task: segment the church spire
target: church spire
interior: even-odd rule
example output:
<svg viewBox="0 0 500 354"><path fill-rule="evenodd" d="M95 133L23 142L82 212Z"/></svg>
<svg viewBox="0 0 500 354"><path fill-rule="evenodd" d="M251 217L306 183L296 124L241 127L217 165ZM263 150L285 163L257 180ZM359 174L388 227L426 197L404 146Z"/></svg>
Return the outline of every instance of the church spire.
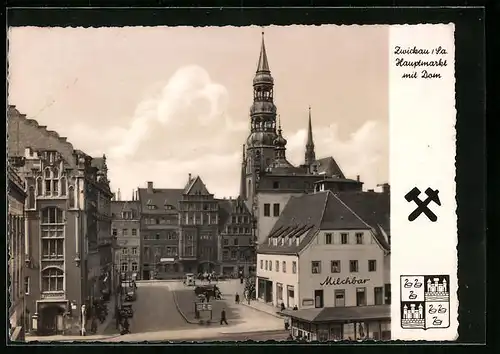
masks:
<svg viewBox="0 0 500 354"><path fill-rule="evenodd" d="M245 144L243 144L242 155L241 177L240 184L240 193L239 195L241 199L245 200L247 199L246 182L246 163L245 148Z"/></svg>
<svg viewBox="0 0 500 354"><path fill-rule="evenodd" d="M257 70L257 72L270 72L267 56L265 45L264 36L264 32L262 32L262 39L260 55Z"/></svg>
<svg viewBox="0 0 500 354"><path fill-rule="evenodd" d="M305 157L305 163L306 165L310 165L316 160L315 155L313 138L312 127L311 110L311 106L309 106L309 110L308 129L306 146Z"/></svg>

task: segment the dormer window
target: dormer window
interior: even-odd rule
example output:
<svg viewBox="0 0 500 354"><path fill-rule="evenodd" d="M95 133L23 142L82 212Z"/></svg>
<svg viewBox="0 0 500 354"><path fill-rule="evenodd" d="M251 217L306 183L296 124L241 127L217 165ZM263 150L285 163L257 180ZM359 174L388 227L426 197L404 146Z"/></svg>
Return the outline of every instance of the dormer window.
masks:
<svg viewBox="0 0 500 354"><path fill-rule="evenodd" d="M296 239L296 244L298 247L300 243L300 239L298 236Z"/></svg>
<svg viewBox="0 0 500 354"><path fill-rule="evenodd" d="M268 245L271 245L272 240L270 237L268 240Z"/></svg>
<svg viewBox="0 0 500 354"><path fill-rule="evenodd" d="M283 236L281 239L281 246L283 246L285 242L285 238Z"/></svg>

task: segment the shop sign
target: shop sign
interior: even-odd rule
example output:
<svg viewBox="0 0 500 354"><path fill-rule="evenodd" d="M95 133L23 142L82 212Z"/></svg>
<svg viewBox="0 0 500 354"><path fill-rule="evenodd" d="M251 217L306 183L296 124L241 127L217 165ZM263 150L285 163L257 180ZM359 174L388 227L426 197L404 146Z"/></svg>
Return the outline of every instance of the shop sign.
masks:
<svg viewBox="0 0 500 354"><path fill-rule="evenodd" d="M354 276L355 277L347 277L343 279L339 278L334 278L328 275L324 281L320 283L320 286L324 286L331 285L335 286L338 285L344 285L349 284L358 285L365 284L371 280L368 278L358 278Z"/></svg>

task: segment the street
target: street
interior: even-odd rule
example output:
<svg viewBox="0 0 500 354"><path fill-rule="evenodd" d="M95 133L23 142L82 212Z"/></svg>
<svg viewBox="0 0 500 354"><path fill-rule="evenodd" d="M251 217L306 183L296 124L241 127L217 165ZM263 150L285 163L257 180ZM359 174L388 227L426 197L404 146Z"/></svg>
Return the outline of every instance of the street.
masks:
<svg viewBox="0 0 500 354"><path fill-rule="evenodd" d="M213 312L213 323L208 326L188 323L178 311L174 298L174 292L177 296L177 301L181 303L185 302L185 307L189 310L194 306L191 301L194 288L187 288L180 282L138 282L138 298L133 304L134 316L130 323L131 334L119 336L113 321L105 333L109 338L102 340L109 341L178 340L226 340L230 341L247 340L257 340L286 339L287 334L283 330L283 323L281 319L245 306L235 304L233 294L241 288L239 282L231 281L218 284L224 296L225 300L218 304L218 308L225 308L228 314L228 325L219 325L220 314Z"/></svg>

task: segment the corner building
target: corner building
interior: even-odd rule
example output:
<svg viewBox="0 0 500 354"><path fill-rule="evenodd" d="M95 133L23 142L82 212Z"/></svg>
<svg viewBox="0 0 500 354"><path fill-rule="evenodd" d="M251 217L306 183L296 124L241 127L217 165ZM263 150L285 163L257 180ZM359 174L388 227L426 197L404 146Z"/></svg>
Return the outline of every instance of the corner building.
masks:
<svg viewBox="0 0 500 354"><path fill-rule="evenodd" d="M257 299L277 307L283 303L287 309L285 313L292 318L292 333L312 340L353 339L371 338L376 339L390 338L390 294L386 294L390 286L387 271L390 249L388 236L389 218L389 197L386 193L364 192L341 192L337 193L328 190L291 198L277 222L273 227L265 242L259 246L257 261Z"/></svg>
<svg viewBox="0 0 500 354"><path fill-rule="evenodd" d="M96 165L92 157L76 149L63 137L21 114L13 105L8 107L8 154L12 157L25 157L25 165L17 171L26 180L25 231L30 235L25 250L25 276L30 292L25 295L26 313L30 320L28 329L39 334L78 333L82 326L89 327L88 317L92 310L93 300L100 296L105 287L111 259L111 219L108 213L111 197L107 175L107 169L104 156ZM87 310L82 317L81 305L86 305Z"/></svg>

